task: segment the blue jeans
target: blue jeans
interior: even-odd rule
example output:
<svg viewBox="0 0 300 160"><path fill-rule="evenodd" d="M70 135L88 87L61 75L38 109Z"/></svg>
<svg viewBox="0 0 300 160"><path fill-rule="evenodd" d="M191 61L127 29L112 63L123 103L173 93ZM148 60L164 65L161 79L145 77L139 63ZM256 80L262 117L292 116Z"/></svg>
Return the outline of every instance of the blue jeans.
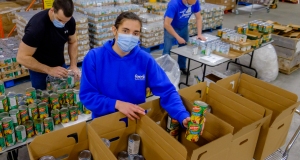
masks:
<svg viewBox="0 0 300 160"><path fill-rule="evenodd" d="M48 75L48 74L37 72L30 70L29 69L31 84L32 82L32 87L36 89L46 90L47 85L46 84L46 79ZM63 64L62 67L67 68L66 64Z"/></svg>
<svg viewBox="0 0 300 160"><path fill-rule="evenodd" d="M172 48L173 44L175 40L175 36L174 38L165 28L164 30L164 46L163 55L168 54L170 55L170 51ZM174 28L174 29L178 35L182 38L187 42L188 42L189 37L188 24L186 27L182 28ZM185 69L186 67L186 58L182 56L178 56L178 62L180 69ZM179 44L178 48L179 47L185 46L187 44Z"/></svg>

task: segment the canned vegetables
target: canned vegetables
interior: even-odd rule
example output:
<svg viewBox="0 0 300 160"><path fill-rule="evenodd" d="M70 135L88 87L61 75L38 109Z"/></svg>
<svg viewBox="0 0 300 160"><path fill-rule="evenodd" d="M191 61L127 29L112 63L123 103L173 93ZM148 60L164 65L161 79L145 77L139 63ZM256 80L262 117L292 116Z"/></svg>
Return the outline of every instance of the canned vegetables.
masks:
<svg viewBox="0 0 300 160"><path fill-rule="evenodd" d="M33 120L37 119L39 115L38 110L37 104L33 103L33 104L28 105L29 118L32 120Z"/></svg>
<svg viewBox="0 0 300 160"><path fill-rule="evenodd" d="M51 108L54 109L60 109L59 96L58 94L51 94L50 96Z"/></svg>
<svg viewBox="0 0 300 160"><path fill-rule="evenodd" d="M189 122L188 125L188 129L186 131L186 139L193 142L197 142L199 139L200 134L202 125L193 123L191 122Z"/></svg>
<svg viewBox="0 0 300 160"><path fill-rule="evenodd" d="M78 115L77 110L78 110L76 106L72 106L70 109L70 113L71 121L77 121L78 119Z"/></svg>
<svg viewBox="0 0 300 160"><path fill-rule="evenodd" d="M18 109L14 109L9 111L10 116L13 120L14 127L15 126L17 126L21 124L21 122L20 113Z"/></svg>
<svg viewBox="0 0 300 160"><path fill-rule="evenodd" d="M17 103L17 97L15 93L14 92L10 92L7 94L8 104L10 109L17 109L18 108Z"/></svg>
<svg viewBox="0 0 300 160"><path fill-rule="evenodd" d="M9 135L13 133L14 133L14 128L13 121L11 117L5 117L1 120L2 122L3 134L5 135Z"/></svg>

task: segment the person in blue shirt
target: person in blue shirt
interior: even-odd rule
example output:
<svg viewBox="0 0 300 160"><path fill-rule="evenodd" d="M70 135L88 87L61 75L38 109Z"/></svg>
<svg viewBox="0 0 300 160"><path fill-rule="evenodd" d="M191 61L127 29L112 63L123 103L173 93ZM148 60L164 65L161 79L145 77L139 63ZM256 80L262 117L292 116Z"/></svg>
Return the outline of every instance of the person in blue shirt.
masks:
<svg viewBox="0 0 300 160"><path fill-rule="evenodd" d="M202 33L202 20L200 12L201 10L199 2L199 0L171 0L168 4L167 10L164 16L164 46L163 55L168 54L170 54L170 51L172 47L174 41L177 40L179 44L178 48L179 47L185 46L187 41L188 41L189 35L188 21L192 14L194 13L196 18L197 28L197 38L205 41L207 39L201 35ZM187 74L186 67L186 58L181 56L178 56L178 63L180 68L183 73L183 74Z"/></svg>
<svg viewBox="0 0 300 160"><path fill-rule="evenodd" d="M160 102L163 108L169 113L171 117L179 121L186 128L190 119L190 115L183 105L180 97L174 86L170 81L165 73L150 54L144 51L138 46L142 23L138 16L131 12L122 12L117 18L115 24L112 28L115 39L107 42L101 47L90 50L83 61L80 92L79 95L81 101L85 107L92 111L92 119L119 111L132 120L135 118L139 119L138 113L139 114L145 115L145 110L138 106L137 105L145 102L146 92L146 88L149 86L153 94L161 97Z"/></svg>

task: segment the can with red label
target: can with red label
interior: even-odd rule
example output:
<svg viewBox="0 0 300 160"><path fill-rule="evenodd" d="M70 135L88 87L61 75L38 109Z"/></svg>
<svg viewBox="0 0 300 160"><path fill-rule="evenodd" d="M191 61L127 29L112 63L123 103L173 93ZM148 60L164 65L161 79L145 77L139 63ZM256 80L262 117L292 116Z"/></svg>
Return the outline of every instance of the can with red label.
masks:
<svg viewBox="0 0 300 160"><path fill-rule="evenodd" d="M69 108L64 108L60 109L61 122L64 123L68 123L70 121L69 114Z"/></svg>
<svg viewBox="0 0 300 160"><path fill-rule="evenodd" d="M76 106L72 106L70 109L70 113L71 121L77 121L78 119L78 115L77 110L78 110Z"/></svg>
<svg viewBox="0 0 300 160"><path fill-rule="evenodd" d="M0 113L3 112L8 112L9 108L8 106L7 97L5 95L1 95L0 98Z"/></svg>
<svg viewBox="0 0 300 160"><path fill-rule="evenodd" d="M53 109L60 109L59 96L58 94L52 94L50 95L51 107Z"/></svg>
<svg viewBox="0 0 300 160"><path fill-rule="evenodd" d="M48 117L48 107L47 103L41 102L43 103L38 104L39 116L41 116L39 117L43 119Z"/></svg>
<svg viewBox="0 0 300 160"><path fill-rule="evenodd" d="M49 118L45 118L44 121L45 133L48 133L54 130L53 118L51 117L47 117Z"/></svg>
<svg viewBox="0 0 300 160"><path fill-rule="evenodd" d="M27 103L30 104L34 103L34 100L36 100L36 92L35 88L31 87L26 89Z"/></svg>
<svg viewBox="0 0 300 160"><path fill-rule="evenodd" d="M53 109L51 112L51 116L53 119L55 125L60 124L61 123L59 111L58 109Z"/></svg>
<svg viewBox="0 0 300 160"><path fill-rule="evenodd" d="M24 125L26 129L27 137L28 138L30 138L34 136L35 135L34 131L33 122L32 120L28 120L24 122Z"/></svg>
<svg viewBox="0 0 300 160"><path fill-rule="evenodd" d="M3 131L4 135L9 135L13 133L14 133L14 129L13 120L11 117L5 117L1 120L2 122Z"/></svg>
<svg viewBox="0 0 300 160"><path fill-rule="evenodd" d="M34 103L29 105L28 106L29 118L32 120L34 120L38 118L39 117L38 108L36 103Z"/></svg>
<svg viewBox="0 0 300 160"><path fill-rule="evenodd" d="M19 109L22 123L23 123L28 120L29 120L28 107L26 105L22 105L18 107L20 108Z"/></svg>

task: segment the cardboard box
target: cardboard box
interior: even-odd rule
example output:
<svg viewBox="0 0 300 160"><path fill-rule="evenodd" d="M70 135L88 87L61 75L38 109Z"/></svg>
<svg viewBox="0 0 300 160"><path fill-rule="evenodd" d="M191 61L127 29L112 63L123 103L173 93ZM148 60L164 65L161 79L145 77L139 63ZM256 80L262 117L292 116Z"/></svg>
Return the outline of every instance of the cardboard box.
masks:
<svg viewBox="0 0 300 160"><path fill-rule="evenodd" d="M211 83L215 83L219 80L227 77L229 76L227 76L223 73L219 72L215 70L206 69L208 70L206 71L204 81L208 82L207 83L207 87L209 87L209 84ZM201 83L202 79L202 75L194 75L193 85L200 83Z"/></svg>
<svg viewBox="0 0 300 160"><path fill-rule="evenodd" d="M282 58L289 59L287 60L292 60L297 56L299 55L300 51L300 49L299 51L300 47L299 49L298 50L294 50L282 47L275 45L273 45L276 51L277 55L278 56Z"/></svg>
<svg viewBox="0 0 300 160"><path fill-rule="evenodd" d="M300 102L297 102L298 98L296 94L292 93L268 83L255 78L245 74L240 75L239 73L223 79L217 82L217 84L235 93L241 94L243 98L250 100L262 106L266 109L266 116L271 116L262 127L259 137L254 157L257 160L263 160L279 148L285 144L286 139L293 116L294 110L299 106ZM234 85L231 83L234 82Z"/></svg>
<svg viewBox="0 0 300 160"><path fill-rule="evenodd" d="M215 0L216 4L225 5L223 6L230 4L231 0Z"/></svg>
<svg viewBox="0 0 300 160"><path fill-rule="evenodd" d="M217 4L216 3L217 0L205 0L205 3Z"/></svg>
<svg viewBox="0 0 300 160"><path fill-rule="evenodd" d="M298 50L299 47L300 49L300 42L298 38L295 38L285 37L281 35L272 34L272 38L274 41L272 44L282 47L283 47L294 50Z"/></svg>
<svg viewBox="0 0 300 160"><path fill-rule="evenodd" d="M98 157L99 151L98 153L96 148L89 143L91 143L90 139L88 139L87 135L86 122L82 122L75 125L45 134L38 136L35 137L33 141L29 144L27 146L29 154L30 160L38 160L42 157L47 155L51 155L57 158L61 157L68 156L65 160L73 160L78 159L78 155L82 150L86 150L88 149L91 151L94 158ZM75 137L70 137L73 136Z"/></svg>
<svg viewBox="0 0 300 160"><path fill-rule="evenodd" d="M180 146L184 147L187 152L187 160L228 160L229 149L231 144L232 135L233 131L233 127L227 123L212 114L208 113L206 115L206 120L204 129L203 133L200 137L198 142L192 142L188 141L185 137L186 129L181 128L179 134L179 138ZM163 131L168 134L166 131L167 116L167 112L161 107L160 103L160 99L155 99L157 100L152 101L139 105L141 107L147 110L147 115L161 126ZM193 107L192 103L186 99L182 97L183 103L187 110L187 111L191 112Z"/></svg>
<svg viewBox="0 0 300 160"><path fill-rule="evenodd" d="M299 55L295 57L291 60L290 60L284 58L278 57L278 61L279 71L286 74L291 74L291 73L299 68L300 59L300 55Z"/></svg>
<svg viewBox="0 0 300 160"><path fill-rule="evenodd" d="M189 87L179 90L179 94L183 97L187 99L191 102L198 100L203 101L209 104L212 108L212 112L214 115L228 123L234 127L234 132L229 154L229 160L252 160L261 126L271 116L264 117L266 110L261 106L249 100L243 98L239 96L234 93L226 91L226 89L219 86L213 83L210 84L208 94L206 94L206 82ZM236 85L234 82L232 85Z"/></svg>
<svg viewBox="0 0 300 160"><path fill-rule="evenodd" d="M135 133L140 134L141 140L139 154L143 155L145 159L166 160L185 160L187 153L186 149L177 141L166 132L147 116L141 116L140 115L141 119L134 121L129 120L124 114L119 112L97 118L92 121L88 126L88 135L90 139L92 139L94 146L101 149L97 150L99 157L93 159L102 160L117 160L117 154L122 151L127 151L128 139L129 135ZM104 143L100 138L105 138L111 140L111 145L109 150Z"/></svg>

